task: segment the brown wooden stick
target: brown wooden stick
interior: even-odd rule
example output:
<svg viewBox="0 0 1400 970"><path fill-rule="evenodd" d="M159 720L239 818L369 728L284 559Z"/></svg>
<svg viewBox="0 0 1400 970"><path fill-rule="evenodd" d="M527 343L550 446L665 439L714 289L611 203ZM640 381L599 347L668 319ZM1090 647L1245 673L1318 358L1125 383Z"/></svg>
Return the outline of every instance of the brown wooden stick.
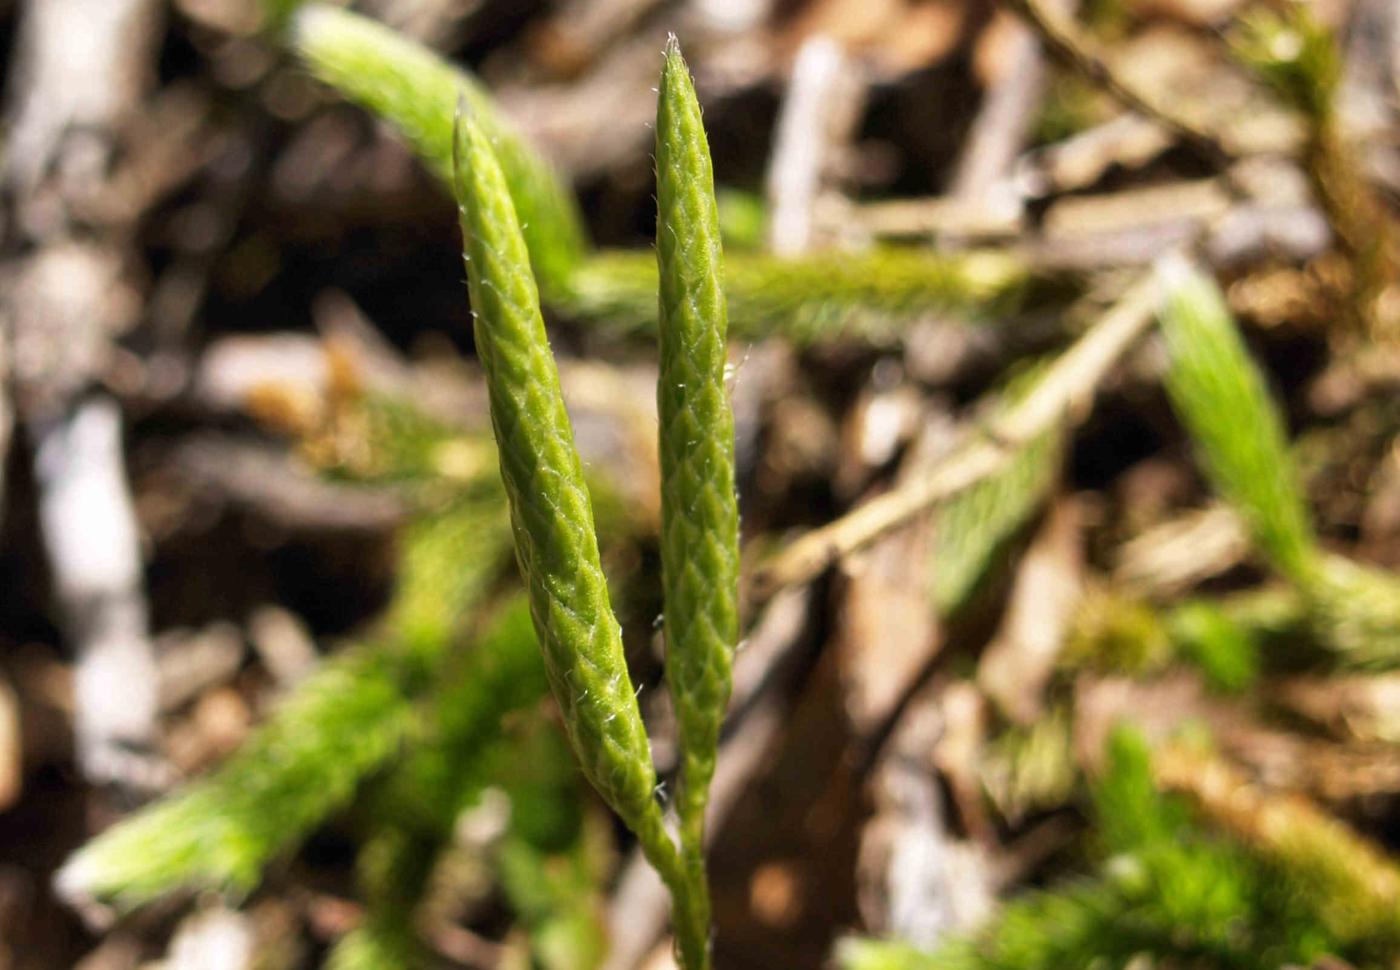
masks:
<svg viewBox="0 0 1400 970"><path fill-rule="evenodd" d="M1126 107L1158 123L1188 144L1211 165L1221 167L1236 156L1217 133L1171 109L1154 96L1124 78L1111 67L1099 45L1068 19L1050 11L1041 0L1004 0L1008 8L1025 20L1036 32L1051 54L1096 83Z"/></svg>
<svg viewBox="0 0 1400 970"><path fill-rule="evenodd" d="M794 541L760 568L756 583L761 597L778 589L809 581L849 553L950 496L1003 469L1019 447L1061 422L1081 420L1100 382L1122 354L1151 322L1157 301L1157 285L1150 274L1140 278L1106 314L1050 367L1033 391L998 418L987 432L974 435L928 475L867 502L840 518Z"/></svg>

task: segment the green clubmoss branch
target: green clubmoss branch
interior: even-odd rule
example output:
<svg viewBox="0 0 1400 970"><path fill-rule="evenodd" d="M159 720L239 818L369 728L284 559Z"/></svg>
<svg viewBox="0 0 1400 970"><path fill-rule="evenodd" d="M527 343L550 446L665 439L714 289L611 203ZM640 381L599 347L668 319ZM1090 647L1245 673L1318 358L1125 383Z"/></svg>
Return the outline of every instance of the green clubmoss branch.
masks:
<svg viewBox="0 0 1400 970"><path fill-rule="evenodd" d="M1307 832L1308 851L1294 845L1282 853L1264 837L1239 829L1240 840L1225 837L1199 817L1183 797L1164 793L1154 777L1154 757L1138 735L1119 730L1111 740L1108 770L1091 785L1097 863L1090 872L1009 901L985 929L953 938L930 953L897 941L849 939L840 944L837 957L843 970L1060 970L1067 967L1189 966L1203 970L1273 970L1286 964L1310 965L1323 954L1366 960L1385 936L1361 939L1338 913L1358 903L1388 899L1360 882L1380 877L1382 893L1393 892L1394 871L1371 856L1356 857L1355 846ZM1299 888L1299 882L1320 877L1315 851L1334 848L1343 854L1324 866L1329 881ZM1365 862L1350 878L1337 879L1335 870L1353 862ZM1245 798L1235 804L1251 821L1258 803ZM1291 822L1275 834L1288 838L1301 832ZM1381 922L1394 923L1393 905ZM1366 904L1365 919L1380 911Z"/></svg>
<svg viewBox="0 0 1400 970"><path fill-rule="evenodd" d="M409 738L412 753L378 784L370 799L374 815L381 823L359 853L357 876L367 908L362 925L336 944L330 965L338 970L402 967L423 962L414 916L438 857L449 841L458 814L491 780L493 766L487 756L500 739L505 717L542 699L547 687L526 601L521 597L504 607L487 631L443 667L442 684L428 701Z"/></svg>
<svg viewBox="0 0 1400 970"><path fill-rule="evenodd" d="M726 261L724 281L731 335L748 340L778 335L802 345L843 337L890 341L914 323L951 312L990 318L1013 307L1027 282L1027 270L1014 256L989 251L956 255L940 255L908 248L886 247L860 253L823 252L788 259L750 251L731 253ZM658 273L655 260L645 252L605 252L581 261L561 292L548 294L552 307L569 317L613 333L653 332L656 326Z"/></svg>
<svg viewBox="0 0 1400 970"><path fill-rule="evenodd" d="M411 724L411 709L401 690L399 665L385 651L359 647L326 664L288 698L227 763L174 796L126 818L81 849L65 865L56 879L61 892L72 898L97 898L127 910L179 889L213 889L243 896L256 887L268 862L297 844L328 814L348 803L362 778L396 752Z"/></svg>
<svg viewBox="0 0 1400 970"><path fill-rule="evenodd" d="M474 76L447 63L432 51L367 18L323 4L309 3L297 10L290 21L289 42L313 74L348 99L395 126L418 156L449 186L453 177L453 119L459 99L464 101L493 146L521 224L537 279L548 290L563 283L586 248L586 239L576 200L554 170L499 112L487 91Z"/></svg>
<svg viewBox="0 0 1400 970"><path fill-rule="evenodd" d="M1064 433L1058 428L1052 428L1028 440L1012 454L1005 466L951 496L936 512L934 540L930 560L934 603L944 615L951 615L966 605L998 554L1035 512L1055 483L1061 464ZM1009 387L996 392L988 424L995 426L1001 414L1014 407L1043 374L1044 366L1036 366L1018 376Z"/></svg>
<svg viewBox="0 0 1400 970"><path fill-rule="evenodd" d="M1212 486L1242 514L1260 549L1283 575L1306 585L1316 570L1316 541L1298 483L1281 417L1273 406L1261 371L1254 365L1217 288L1206 277L1176 262L1163 269L1167 295L1160 318L1171 359L1166 385L1174 407L1191 436Z"/></svg>
<svg viewBox="0 0 1400 970"><path fill-rule="evenodd" d="M67 895L105 899L126 910L176 890L216 889L244 895L257 885L268 862L296 847L321 820L350 801L364 778L382 766L408 738L414 723L413 702L438 676L460 624L498 576L508 547L501 497L488 488L407 526L403 541L404 568L377 641L350 649L326 662L273 710L268 719L227 762L180 792L123 820L79 851L64 867L58 882Z"/></svg>
<svg viewBox="0 0 1400 970"><path fill-rule="evenodd" d="M1160 316L1171 359L1167 388L1173 404L1194 443L1209 482L1243 517L1258 548L1278 572L1291 581L1308 604L1310 621L1317 639L1346 661L1367 666L1394 665L1400 658L1396 635L1400 628L1400 581L1392 575L1321 552L1299 487L1297 470L1287 444L1282 418L1268 393L1262 372L1250 357L1217 287L1206 277L1182 263L1163 266L1167 297Z"/></svg>

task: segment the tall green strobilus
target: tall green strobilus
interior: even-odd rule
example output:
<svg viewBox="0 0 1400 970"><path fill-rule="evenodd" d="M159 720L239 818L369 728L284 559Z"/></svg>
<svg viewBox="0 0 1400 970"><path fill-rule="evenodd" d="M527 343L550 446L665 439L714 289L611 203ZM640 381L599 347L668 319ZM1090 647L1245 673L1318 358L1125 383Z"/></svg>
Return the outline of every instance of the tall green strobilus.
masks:
<svg viewBox="0 0 1400 970"><path fill-rule="evenodd" d="M722 281L723 261L709 150L689 72L673 37L666 51L655 130L657 169L660 367L658 401L662 487L661 526L667 683L675 704L682 764L677 803L683 856L708 922L708 902L703 853L705 814L722 721L731 691L731 660L737 637L738 517L735 496L733 418L725 390L727 313Z"/></svg>
<svg viewBox="0 0 1400 970"><path fill-rule="evenodd" d="M511 195L486 128L471 113L459 113L454 170L477 349L483 366L517 551L552 691L562 710L568 735L587 779L632 831L671 892L678 953L684 970L709 970L710 909L703 851L705 809L730 682L731 659L737 636L738 519L734 480L733 421L725 389L726 320L719 232L708 147L688 69L673 38L665 53L657 117L659 310L661 359L658 393L662 482L662 555L668 685L678 716L681 768L676 805L679 845L665 825L647 738L600 563L591 507L539 307L538 292Z"/></svg>

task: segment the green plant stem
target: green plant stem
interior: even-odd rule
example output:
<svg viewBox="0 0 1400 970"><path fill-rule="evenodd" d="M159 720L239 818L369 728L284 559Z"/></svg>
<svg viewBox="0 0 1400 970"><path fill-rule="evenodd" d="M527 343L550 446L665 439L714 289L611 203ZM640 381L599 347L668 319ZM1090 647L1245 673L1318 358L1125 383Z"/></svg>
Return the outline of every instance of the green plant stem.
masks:
<svg viewBox="0 0 1400 970"><path fill-rule="evenodd" d="M1242 842L1272 866L1316 916L1329 933L1351 953L1393 957L1400 942L1400 869L1382 849L1299 795L1271 794L1219 757L1179 744L1164 748L1153 761L1158 780L1166 789L1183 793L1206 820Z"/></svg>
<svg viewBox="0 0 1400 970"><path fill-rule="evenodd" d="M405 828L389 827L378 832L361 848L356 866L358 883L365 896L366 907L363 922L337 942L326 960L326 970L380 970L424 964L428 953L419 938L414 924L416 907L430 878L441 846L441 842Z"/></svg>
<svg viewBox="0 0 1400 970"><path fill-rule="evenodd" d="M500 571L509 542L499 486L486 481L465 482L446 508L421 513L404 528L398 585L376 639L332 656L284 698L238 751L208 775L113 826L74 855L60 876L64 892L109 900L124 910L178 889L214 889L242 895L255 888L270 860L293 849L328 814L351 801L363 779L390 759L412 735L414 701L441 677L451 642Z"/></svg>
<svg viewBox="0 0 1400 970"><path fill-rule="evenodd" d="M409 738L411 753L391 770L371 796L377 826L374 834L361 850L357 864L358 881L367 901L364 924L339 942L332 954L331 970L416 965L422 958L412 920L441 850L450 843L454 820L490 778L486 755L499 740L507 716L537 703L547 689L527 605L521 596L505 605L480 637L443 667L437 688Z"/></svg>
<svg viewBox="0 0 1400 970"><path fill-rule="evenodd" d="M698 103L685 62L673 37L666 50L656 120L660 368L658 391L662 493L661 546L665 599L666 679L676 707L681 764L677 802L681 843L694 919L706 927L700 940L682 940L682 947L698 950L702 966L708 966L709 901L704 856L704 819L721 726L730 695L732 654L738 637L738 513L735 493L733 417L725 388L727 314L722 284L723 261L711 163Z"/></svg>

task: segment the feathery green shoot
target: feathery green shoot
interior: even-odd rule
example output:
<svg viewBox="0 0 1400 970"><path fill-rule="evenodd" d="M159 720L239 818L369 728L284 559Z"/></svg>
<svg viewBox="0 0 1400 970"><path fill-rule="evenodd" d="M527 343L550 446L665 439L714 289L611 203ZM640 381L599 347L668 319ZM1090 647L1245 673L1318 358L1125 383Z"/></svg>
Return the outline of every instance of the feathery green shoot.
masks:
<svg viewBox="0 0 1400 970"><path fill-rule="evenodd" d="M585 809L578 796L578 777L567 742L553 725L537 719L527 728L503 740L491 770L492 783L510 802L510 825L489 856L504 897L527 935L528 965L543 970L596 970L606 954L606 935L603 923L602 891L611 866L611 832L602 819ZM508 965L527 965L523 959Z"/></svg>
<svg viewBox="0 0 1400 970"><path fill-rule="evenodd" d="M488 133L509 186L539 285L548 304L578 319L616 330L653 330L657 319L657 265L649 254L618 252L586 256L588 246L576 200L554 170L509 124L478 80L429 50L364 17L320 3L308 3L290 15L290 42L316 77L398 129L415 153L445 181L451 182L451 116L460 96ZM990 316L1012 304L1027 282L1026 266L1010 255L988 252L939 257L911 249L888 247L865 253L820 253L789 260L758 253L744 253L731 260L725 279L734 333L745 338L778 334L803 344L845 335L886 340L911 323L948 310Z"/></svg>
<svg viewBox="0 0 1400 970"><path fill-rule="evenodd" d="M1263 374L1249 355L1217 286L1205 276L1182 263L1165 264L1162 273L1167 293L1160 319L1171 358L1166 384L1173 405L1195 443L1211 485L1244 517L1258 546L1280 573L1305 586L1315 574L1318 557L1316 542L1287 443L1283 422L1269 395Z"/></svg>
<svg viewBox="0 0 1400 970"><path fill-rule="evenodd" d="M1314 940L1328 939L1324 952L1350 960L1358 967L1391 966L1400 943L1400 868L1384 850L1339 819L1292 792L1271 792L1222 758L1198 746L1176 744L1153 759L1156 779L1190 807L1209 828L1236 839L1271 879L1272 891L1285 895L1302 919L1278 922L1285 932L1298 933L1299 923L1315 925Z"/></svg>
<svg viewBox="0 0 1400 970"><path fill-rule="evenodd" d="M456 182L477 351L485 372L502 476L510 507L518 563L526 583L549 682L585 776L639 839L644 851L675 892L683 892L684 880L676 847L666 832L655 794L656 780L647 739L600 562L591 504L540 311L526 247L502 169L495 157L487 131L469 111L458 118Z"/></svg>
<svg viewBox="0 0 1400 970"><path fill-rule="evenodd" d="M676 709L681 765L677 802L681 835L700 932L706 933L709 921L703 846L704 818L722 723L732 687L731 665L738 634L738 513L735 486L733 417L726 390L727 318L723 282L723 260L709 149L688 68L673 36L665 52L655 127L657 166L660 371L658 386L659 446L662 485L661 532L667 681Z"/></svg>
<svg viewBox="0 0 1400 970"><path fill-rule="evenodd" d="M66 892L111 900L120 908L132 908L179 889L215 888L242 895L256 887L268 862L296 847L317 824L350 801L362 779L383 765L407 738L413 723L413 700L437 676L461 618L479 601L500 569L508 543L498 489L458 498L448 510L409 524L404 535L404 568L379 639L330 659L277 706L268 719L227 762L177 794L123 820L76 853L59 876Z"/></svg>
<svg viewBox="0 0 1400 970"><path fill-rule="evenodd" d="M953 615L967 603L999 552L1036 511L1053 485L1059 468L1062 436L1056 428L1020 446L1008 464L998 472L957 493L935 513L935 535L930 559L934 601L943 615Z"/></svg>
<svg viewBox="0 0 1400 970"><path fill-rule="evenodd" d="M1295 892L1297 870L1282 878L1275 859L1207 829L1181 797L1162 793L1154 779L1150 753L1139 735L1120 729L1111 740L1108 771L1091 786L1100 862L1095 871L1009 901L989 925L969 935L952 937L928 952L900 942L848 938L838 946L837 961L842 970L1058 970L1069 967L1189 966L1203 970L1272 970L1286 964L1310 965L1321 955L1360 956L1368 952L1329 925L1329 901L1316 894Z"/></svg>
<svg viewBox="0 0 1400 970"><path fill-rule="evenodd" d="M1026 267L1011 255L989 252L941 256L909 248L885 247L862 253L823 252L788 258L753 252L731 253L726 260L725 282L731 331L735 337L754 339L778 335L802 345L843 337L889 340L914 323L951 312L990 318L1013 306L1028 281ZM615 332L652 331L657 324L657 264L647 253L603 252L580 262L562 292L548 294L552 305L569 316Z"/></svg>
<svg viewBox="0 0 1400 970"><path fill-rule="evenodd" d="M450 187L453 179L453 119L458 100L463 100L493 146L516 209L537 280L548 291L562 286L587 245L576 200L550 164L502 117L482 83L465 71L450 65L430 50L365 17L319 3L309 3L296 12L290 23L290 43L318 79L397 128L416 154Z"/></svg>
<svg viewBox="0 0 1400 970"><path fill-rule="evenodd" d="M390 826L377 833L360 849L356 862L356 880L365 898L365 911L361 923L337 941L326 960L326 970L380 970L429 965L427 950L420 939L415 924L416 907L430 878L441 844L407 828Z"/></svg>
<svg viewBox="0 0 1400 970"><path fill-rule="evenodd" d="M1168 299L1161 316L1172 359L1167 384L1174 406L1197 445L1211 483L1246 520L1260 549L1279 572L1292 581L1308 603L1309 620L1318 640L1350 662L1366 666L1393 666L1400 657L1395 644L1400 631L1400 581L1395 576L1320 552L1298 485L1296 469L1287 447L1282 419L1268 396L1263 375L1249 357L1217 287L1199 273L1179 265L1167 267Z"/></svg>
<svg viewBox="0 0 1400 970"><path fill-rule="evenodd" d="M412 751L377 787L370 799L375 815L382 823L360 852L356 875L367 900L364 923L337 943L329 964L336 970L417 965L422 947L414 927L414 915L438 856L449 842L456 816L493 779L488 754L500 740L505 716L532 705L548 691L527 604L522 597L507 604L480 639L444 666L441 687L435 692L411 737Z"/></svg>
<svg viewBox="0 0 1400 970"><path fill-rule="evenodd" d="M268 862L302 840L325 816L348 802L362 778L392 756L411 724L411 709L400 688L398 665L387 652L360 647L328 662L294 692L244 746L215 772L173 796L119 822L76 853L63 867L57 881L65 895L106 899L123 909L136 907L177 889L212 889L243 895L256 887Z"/></svg>
<svg viewBox="0 0 1400 970"><path fill-rule="evenodd" d="M316 77L398 129L415 153L445 181L451 182L451 119L458 97L463 98L488 133L509 186L539 285L548 304L575 318L615 331L652 330L657 323L657 266L648 253L616 252L587 256L588 244L575 198L550 165L511 127L477 79L429 50L364 17L320 3L308 3L293 12L289 2L290 42ZM942 256L888 246L866 253L821 253L788 260L761 253L739 253L728 263L726 283L734 335L753 338L776 334L804 344L846 335L884 341L914 322L948 310L989 317L1012 305L1027 283L1027 268L1013 256L991 252Z"/></svg>
<svg viewBox="0 0 1400 970"><path fill-rule="evenodd" d="M523 596L504 605L484 633L443 667L438 688L428 702L426 713L414 736L415 750L384 780L376 800L384 815L399 823L446 836L459 810L485 781L478 772L479 753L500 735L502 719L513 712L529 708L547 693L548 687L527 601Z"/></svg>
<svg viewBox="0 0 1400 970"><path fill-rule="evenodd" d="M492 486L481 495L454 497L445 508L418 516L403 527L400 540L399 575L394 596L384 618L385 629L405 653L423 659L425 672L434 671L449 644L454 643L473 605L480 602L500 572L491 566L502 564L512 541L500 488Z"/></svg>
<svg viewBox="0 0 1400 970"><path fill-rule="evenodd" d="M1335 650L1349 663L1367 668L1394 668L1400 661L1400 576L1335 555L1327 555L1322 558L1315 581L1303 591L1308 603L1310 624L1317 637Z"/></svg>
<svg viewBox="0 0 1400 970"><path fill-rule="evenodd" d="M1239 693L1254 684L1258 677L1260 664L1259 646L1250 629L1231 616L1220 604L1204 599L1194 599L1178 605L1167 616L1168 632L1178 653L1198 667L1212 689L1225 693Z"/></svg>

